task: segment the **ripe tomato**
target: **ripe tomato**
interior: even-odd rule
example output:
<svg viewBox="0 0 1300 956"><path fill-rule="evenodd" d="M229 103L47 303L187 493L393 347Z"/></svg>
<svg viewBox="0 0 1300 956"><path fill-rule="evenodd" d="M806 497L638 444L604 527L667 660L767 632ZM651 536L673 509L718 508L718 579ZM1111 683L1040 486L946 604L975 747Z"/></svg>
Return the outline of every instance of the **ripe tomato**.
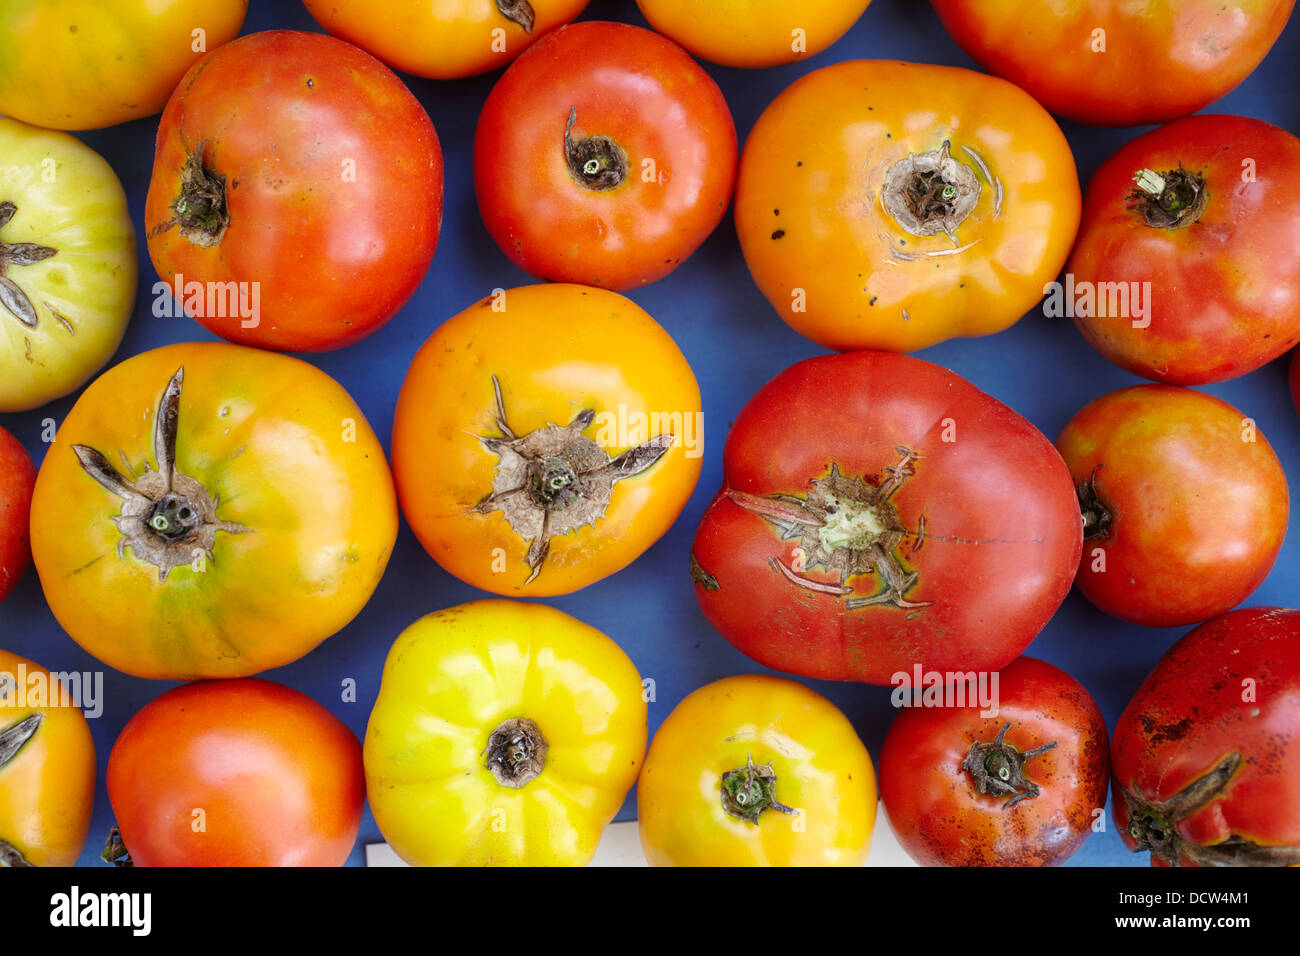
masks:
<svg viewBox="0 0 1300 956"><path fill-rule="evenodd" d="M65 130L96 129L158 113L185 71L206 52L237 37L248 9L248 0L61 0L9 0L0 6L0 113L46 128Z"/></svg>
<svg viewBox="0 0 1300 956"><path fill-rule="evenodd" d="M15 654L0 649L0 866L73 866L81 854L90 824L95 788L96 754L87 719L69 698L66 686L44 668Z"/></svg>
<svg viewBox="0 0 1300 956"><path fill-rule="evenodd" d="M423 616L400 635L387 656L379 694L366 731L364 759L372 812L385 838L401 858L415 865L584 865L593 857L602 831L619 809L641 766L646 744L646 708L641 679L631 660L604 634L561 612L541 604L485 599Z"/></svg>
<svg viewBox="0 0 1300 956"><path fill-rule="evenodd" d="M394 420L393 463L403 513L428 553L446 570L476 587L506 595L545 596L569 593L624 568L664 534L680 514L698 481L703 451L699 387L688 364L668 334L644 311L617 293L572 285L538 285L509 290L479 302L441 325L415 356L401 391Z"/></svg>
<svg viewBox="0 0 1300 956"><path fill-rule="evenodd" d="M304 0L307 8L315 19L332 34L361 47L393 67L421 76L438 79L452 79L477 75L508 64L543 34L578 17L590 0L440 0L432 5L426 0L388 0L379 14L371 0Z"/></svg>
<svg viewBox="0 0 1300 956"><path fill-rule="evenodd" d="M1251 420L1227 403L1201 392L1173 386L1147 385L1114 391L1087 404L1067 425L1056 442L1076 483L1085 521L1085 545L1075 581L1084 595L1104 612L1131 622L1157 627L1194 624L1230 609L1248 597L1267 576L1281 548L1290 511L1286 477L1275 453Z"/></svg>
<svg viewBox="0 0 1300 956"><path fill-rule="evenodd" d="M789 368L760 390L737 417L723 453L724 486L706 512L692 547L692 572L704 616L736 647L766 666L811 677L889 684L892 676L917 664L942 670L994 670L1012 661L1040 631L1065 597L1078 562L1082 537L1078 509L1066 466L1044 436L1015 412L944 368L919 360L887 353L861 352L808 359Z"/></svg>
<svg viewBox="0 0 1300 956"><path fill-rule="evenodd" d="M1262 61L1287 22L1295 0L1145 0L1139 4L1121 0L1058 0L1026 4L1021 0L931 0L940 18L957 43L984 67L1024 88L1054 113L1093 125L1122 126L1162 122L1193 113L1232 90Z"/></svg>
<svg viewBox="0 0 1300 956"><path fill-rule="evenodd" d="M1023 91L1001 80L958 68L887 61L851 61L823 68L798 79L763 112L746 142L737 184L736 225L745 259L761 291L792 328L826 348L913 351L953 337L990 334L1010 326L1041 299L1045 283L1059 275L1078 227L1080 200L1076 170L1069 145L1051 117Z"/></svg>
<svg viewBox="0 0 1300 956"><path fill-rule="evenodd" d="M966 682L976 675L955 675L959 680L946 686L944 704L929 706L904 705L887 733L881 754L881 792L890 824L903 849L920 864L931 866L1059 866L1082 846L1105 807L1108 782L1108 737L1102 714L1085 688L1065 672L1037 659L1022 657L988 678L996 713L991 715L973 702L976 687Z"/></svg>
<svg viewBox="0 0 1300 956"><path fill-rule="evenodd" d="M1093 293L1096 302L1074 311L1076 324L1094 347L1113 362L1138 375L1172 384L1203 384L1243 375L1273 360L1300 341L1300 205L1290 185L1300 178L1300 138L1260 120L1233 116L1199 115L1174 122L1129 142L1099 168L1088 187L1080 236L1067 267L1077 287Z"/></svg>
<svg viewBox="0 0 1300 956"><path fill-rule="evenodd" d="M729 109L718 86L683 50L655 33L623 23L585 22L562 27L539 41L505 72L490 94L479 119L474 146L474 173L479 209L489 232L511 261L537 278L627 290L662 278L693 253L721 220L733 190L736 162L736 135Z"/></svg>
<svg viewBox="0 0 1300 956"><path fill-rule="evenodd" d="M825 698L793 680L754 674L718 680L689 694L672 712L654 736L638 786L639 829L645 857L654 866L861 866L867 858L876 814L876 783L870 757L849 720Z"/></svg>
<svg viewBox="0 0 1300 956"><path fill-rule="evenodd" d="M0 413L37 408L80 387L109 360L121 341L132 310L136 288L136 240L123 189L114 171L100 156L71 135L40 129L0 116Z"/></svg>
<svg viewBox="0 0 1300 956"><path fill-rule="evenodd" d="M117 669L143 678L244 677L295 660L344 627L364 606L386 567L398 531L395 494L382 449L357 406L333 378L297 359L227 344L172 345L135 356L104 374L85 391L64 421L40 469L33 498L31 528L34 559L49 606L64 629L90 653Z"/></svg>
<svg viewBox="0 0 1300 956"><path fill-rule="evenodd" d="M640 10L652 27L675 41L697 57L728 66L757 68L789 63L821 52L841 38L863 13L871 0L696 0L637 0Z"/></svg>
<svg viewBox="0 0 1300 956"><path fill-rule="evenodd" d="M162 280L154 291L168 290L209 330L234 342L281 350L316 351L337 348L361 339L392 317L414 292L428 268L438 240L442 213L443 169L439 140L424 108L389 69L352 45L320 34L269 31L240 38L197 63L173 94L161 119L145 214L150 257Z"/></svg>
<svg viewBox="0 0 1300 956"><path fill-rule="evenodd" d="M152 701L130 720L118 738L108 760L107 789L125 850L135 866L340 866L347 860L358 834L365 796L361 746L354 734L324 707L293 689L260 679L197 682L177 687Z"/></svg>
<svg viewBox="0 0 1300 956"><path fill-rule="evenodd" d="M4 428L0 426L0 603L8 596L20 580L30 559L30 547L28 526L32 494L36 473L34 464L21 444Z"/></svg>
<svg viewBox="0 0 1300 956"><path fill-rule="evenodd" d="M1300 864L1300 611L1259 607L1238 610L1212 619L1188 633L1163 656L1128 705L1115 728L1112 751L1115 823L1128 848L1149 853L1152 866L1275 866Z"/></svg>

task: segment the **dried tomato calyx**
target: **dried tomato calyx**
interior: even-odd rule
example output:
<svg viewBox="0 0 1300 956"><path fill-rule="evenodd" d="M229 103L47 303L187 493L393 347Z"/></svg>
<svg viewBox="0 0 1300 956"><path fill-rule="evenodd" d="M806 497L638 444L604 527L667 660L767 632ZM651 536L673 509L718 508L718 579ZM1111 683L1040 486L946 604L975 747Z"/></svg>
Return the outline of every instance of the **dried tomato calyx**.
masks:
<svg viewBox="0 0 1300 956"><path fill-rule="evenodd" d="M1002 810L1012 809L1024 800L1039 796L1042 790L1025 776L1024 765L1030 759L1056 747L1058 743L1051 741L1031 750L1023 752L1004 739L1011 726L1009 722L1003 725L992 742L974 741L960 767L973 777L977 793L1009 798L1003 803Z"/></svg>
<svg viewBox="0 0 1300 956"><path fill-rule="evenodd" d="M535 12L528 0L495 0L495 4L499 12L508 19L517 24L527 33L531 34L534 26L535 18Z"/></svg>
<svg viewBox="0 0 1300 956"><path fill-rule="evenodd" d="M124 843L118 826L114 825L110 830L100 854L102 860L117 867L133 867L134 863L130 857L130 853Z"/></svg>
<svg viewBox="0 0 1300 956"><path fill-rule="evenodd" d="M971 215L977 204L982 188L978 174L969 166L951 157L949 141L944 141L940 147L920 154L912 153L892 165L886 173L881 198L883 205L903 229L914 235L923 237L944 233L956 244L956 228Z"/></svg>
<svg viewBox="0 0 1300 956"><path fill-rule="evenodd" d="M0 240L0 306L22 324L31 329L37 328L39 319L38 314L28 295L8 274L11 267L32 265L57 255L58 249L33 243L7 243ZM17 205L10 201L0 202L0 230L12 220L17 211Z"/></svg>
<svg viewBox="0 0 1300 956"><path fill-rule="evenodd" d="M37 733L44 719L44 714L36 713L28 716L14 723L0 731L0 769L4 768Z"/></svg>
<svg viewBox="0 0 1300 956"><path fill-rule="evenodd" d="M199 247L210 247L220 243L231 221L226 199L226 177L204 163L206 143L200 142L195 152L188 157L182 172L181 191L172 204L173 218L153 229L155 235L174 225L178 226L182 235Z"/></svg>
<svg viewBox="0 0 1300 956"><path fill-rule="evenodd" d="M1184 170L1180 165L1178 169L1161 173L1148 169L1139 170L1132 178L1138 187L1128 196L1130 207L1141 214L1146 225L1157 228L1172 229L1183 228L1197 222L1205 210L1208 197L1203 176Z"/></svg>
<svg viewBox="0 0 1300 956"><path fill-rule="evenodd" d="M1088 478L1077 486L1077 495L1079 500L1085 540L1103 539L1109 536L1112 517L1110 509L1103 503L1096 490L1096 475L1102 464L1098 463Z"/></svg>
<svg viewBox="0 0 1300 956"><path fill-rule="evenodd" d="M594 191L606 191L616 188L624 182L629 170L629 158L623 147L608 137L596 133L575 141L572 137L572 129L577 119L577 109L575 105L568 116L564 134L564 149L566 160L571 176L578 185Z"/></svg>
<svg viewBox="0 0 1300 956"><path fill-rule="evenodd" d="M720 788L722 805L727 814L757 826L761 814L769 810L788 815L796 814L800 812L781 803L776 799L777 777L770 763L763 765L754 765L751 755L747 754L747 766L723 773L720 779Z"/></svg>
<svg viewBox="0 0 1300 956"><path fill-rule="evenodd" d="M513 718L502 722L490 733L487 745L482 753L487 755L485 766L500 785L513 789L520 789L542 774L549 745L535 722L526 718Z"/></svg>
<svg viewBox="0 0 1300 956"><path fill-rule="evenodd" d="M6 841L0 838L0 868L11 867L32 867L35 865L28 861L19 849Z"/></svg>

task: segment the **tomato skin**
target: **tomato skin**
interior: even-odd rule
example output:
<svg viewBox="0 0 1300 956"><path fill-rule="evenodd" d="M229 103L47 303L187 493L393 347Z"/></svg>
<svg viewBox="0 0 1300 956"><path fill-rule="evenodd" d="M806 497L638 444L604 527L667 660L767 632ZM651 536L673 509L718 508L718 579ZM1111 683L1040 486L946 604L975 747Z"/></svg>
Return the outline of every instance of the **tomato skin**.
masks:
<svg viewBox="0 0 1300 956"><path fill-rule="evenodd" d="M1177 386L1143 385L1108 393L1079 410L1056 441L1076 483L1087 482L1097 468L1093 487L1109 515L1109 533L1086 541L1075 584L1104 613L1156 628L1197 623L1235 607L1264 582L1280 550L1289 518L1289 493L1283 468L1268 442L1238 410L1213 396Z"/></svg>
<svg viewBox="0 0 1300 956"><path fill-rule="evenodd" d="M1008 664L1033 640L1064 599L1078 563L1082 535L1076 498L1064 462L1032 424L946 369L918 359L886 353L861 352L807 359L786 370L757 393L736 418L724 452L724 487L706 511L692 549L696 594L706 618L735 646L765 666L809 677L883 684L917 664L941 670L992 670ZM805 531L784 538L779 524L755 510L755 498L800 507L838 475L878 489L906 462L902 480L887 502L896 510L900 541L892 549L866 534L842 531L835 514L853 522L855 506L846 493ZM901 588L903 601L934 603L919 607L890 601L853 607L849 602L885 595L885 580L863 559L877 543L893 557L900 580L915 572L915 581ZM888 509L875 508L875 524L891 528ZM842 583L840 562L854 571Z"/></svg>
<svg viewBox="0 0 1300 956"><path fill-rule="evenodd" d="M474 145L475 183L479 209L488 230L510 260L536 278L589 285L624 291L661 279L692 254L718 225L728 205L734 184L737 150L734 123L720 89L683 49L653 32L625 24L586 22L564 26L541 39L511 66L494 87L479 118ZM574 109L573 142L604 135L618 143L627 155L627 175L620 185L600 192L579 184L566 159L565 130Z"/></svg>
<svg viewBox="0 0 1300 956"><path fill-rule="evenodd" d="M688 363L669 335L645 311L615 292L555 283L511 289L477 303L443 323L419 350L403 383L395 415L392 447L394 471L403 514L428 553L446 570L474 586L506 596L547 596L569 593L624 568L664 534L678 517L698 482L703 454L699 387ZM582 409L597 413L583 433L612 458L659 434L673 434L675 443L649 469L616 482L604 514L570 533L554 534L540 572L530 581L530 536L514 529L502 509L477 510L491 491L504 459L482 440L500 435L492 377L500 383L506 422L518 436L570 423Z"/></svg>
<svg viewBox="0 0 1300 956"><path fill-rule="evenodd" d="M1114 799L1111 807L1117 831L1131 850L1137 848L1126 790L1148 800L1169 800L1233 753L1241 754L1242 763L1221 790L1191 813L1166 822L1175 834L1180 865L1225 865L1201 858L1199 847L1215 848L1234 837L1263 846L1292 849L1290 859L1262 865L1300 863L1300 804L1300 610L1253 606L1221 615L1191 630L1167 651L1137 691L1115 726L1112 749ZM1169 865L1160 852L1152 852L1151 865Z"/></svg>
<svg viewBox="0 0 1300 956"><path fill-rule="evenodd" d="M589 0L529 0L533 19L531 31L502 13L496 0L445 0L432 6L425 0L389 0L378 17L371 0L303 0L309 12L328 32L365 50L396 69L432 79L455 79L476 75L505 66L544 34L576 18L587 7Z"/></svg>
<svg viewBox="0 0 1300 956"><path fill-rule="evenodd" d="M37 714L42 718L38 727L10 760L0 765L0 845L0 861L9 847L18 853L33 866L73 866L81 854L91 821L96 779L96 752L87 721L79 707L62 705L67 698L54 699L56 680L46 668L0 648L0 731L4 731ZM45 699L35 703L31 695L43 688ZM18 688L27 688L19 707Z"/></svg>
<svg viewBox="0 0 1300 956"><path fill-rule="evenodd" d="M397 534L397 501L382 448L357 405L337 382L308 363L282 355L220 343L185 343L144 352L110 369L83 393L63 422L39 470L32 506L31 530L34 561L49 606L64 630L90 653L111 666L135 676L162 679L247 676L298 659L351 621L367 602L387 566ZM185 545L181 554L192 559L160 578L161 567L137 554L115 521L127 505L85 471L72 446L82 445L110 456L124 479L128 460L137 480L145 481L145 468L159 472L155 424L164 389L180 367L184 369L175 460L176 471L195 480L216 500L215 518L249 530L217 530L208 556L198 545Z"/></svg>
<svg viewBox="0 0 1300 956"><path fill-rule="evenodd" d="M1018 0L931 0L940 18L959 46L988 70L1024 88L1054 113L1097 126L1125 126L1165 122L1197 111L1235 88L1264 58L1283 29L1294 7L1294 0L1157 0L1136 4L1110 0L1075 0L1034 4L1032 13ZM1105 30L1105 51L1094 51L1098 30Z"/></svg>
<svg viewBox="0 0 1300 956"><path fill-rule="evenodd" d="M36 477L35 466L22 445L4 428L0 426L0 603L4 600L18 584L30 560L31 552L28 528L32 494Z"/></svg>
<svg viewBox="0 0 1300 956"><path fill-rule="evenodd" d="M1009 327L1034 307L1065 262L1078 227L1080 198L1073 154L1055 121L1023 91L1003 81L964 69L902 62L857 60L824 67L796 80L765 109L746 141L737 182L735 219L742 250L756 284L787 324L820 345L837 350L872 349L911 352L957 336L986 335ZM893 173L914 156L938 152L947 141L957 169L979 190L972 207L952 232L959 246L943 232L923 237L884 205Z"/></svg>
<svg viewBox="0 0 1300 956"><path fill-rule="evenodd" d="M271 30L238 39L198 62L173 93L161 120L145 213L150 257L161 278L156 293L182 282L248 282L246 310L253 311L252 289L258 289L257 314L244 317L227 302L186 297L185 310L213 333L234 342L277 350L320 351L351 345L389 320L412 295L428 269L438 241L442 214L443 166L439 140L426 112L400 80L377 60L349 44L321 34ZM176 209L187 167L201 142L203 169L222 177L229 224L215 244L201 245L184 235Z"/></svg>
<svg viewBox="0 0 1300 956"><path fill-rule="evenodd" d="M677 706L655 734L638 785L639 830L645 857L652 866L861 866L867 859L876 813L876 784L870 756L847 717L825 698L793 680L752 673L716 681L694 691ZM754 823L731 814L722 803L722 780L731 771L746 768L749 761L760 767L770 765L777 778L773 798L798 812L790 815L766 808Z"/></svg>
<svg viewBox="0 0 1300 956"><path fill-rule="evenodd" d="M259 679L196 682L178 687L155 699L132 718L117 739L108 761L107 788L122 839L134 863L140 866L340 866L347 860L358 834L365 797L361 744L345 725L317 702L283 685ZM203 810L203 829L197 829L197 809Z"/></svg>
<svg viewBox="0 0 1300 956"><path fill-rule="evenodd" d="M66 130L97 129L157 114L182 76L205 50L214 49L237 37L247 12L248 0L82 0L11 0L0 7L0 113L49 129ZM202 49L196 50L195 30L202 30Z"/></svg>
<svg viewBox="0 0 1300 956"><path fill-rule="evenodd" d="M374 819L396 853L412 865L554 866L587 864L594 855L602 831L620 808L641 767L646 745L646 705L640 676L628 656L607 636L562 612L541 604L484 599L426 615L399 635L386 659L381 687L366 731L364 760ZM530 720L545 742L538 774L514 787L499 782L491 768L494 729L509 720Z"/></svg>
<svg viewBox="0 0 1300 956"><path fill-rule="evenodd" d="M1281 355L1300 340L1300 208L1290 184L1300 177L1300 139L1275 126L1256 119L1223 115L1198 115L1179 120L1130 141L1100 167L1088 187L1080 236L1067 267L1077 282L1148 284L1146 323L1134 316L1076 317L1076 323L1090 343L1112 361L1131 372L1163 383L1193 385L1220 381L1250 372ZM1181 168L1202 176L1207 197L1204 213L1192 224L1169 230L1148 225L1128 197L1135 192L1133 176L1144 168L1162 173ZM1242 181L1247 165L1253 172L1253 181Z"/></svg>
<svg viewBox="0 0 1300 956"><path fill-rule="evenodd" d="M1034 658L1022 656L1000 671L994 693L997 715L982 717L980 707L913 706L901 708L885 738L880 761L881 794L890 823L903 849L922 866L1051 866L1063 864L1088 838L1098 810L1105 806L1109 778L1108 739L1105 722L1095 702L1080 683L1060 669ZM978 792L977 783L963 765L974 743L990 743L1009 722L1005 740L1023 754L1054 741L1057 746L1023 761L1022 772L1041 792L1011 804L1012 797Z"/></svg>
<svg viewBox="0 0 1300 956"><path fill-rule="evenodd" d="M731 67L762 68L793 62L821 52L839 40L862 15L871 0L689 0L637 0L638 6L652 28L670 38L697 57Z"/></svg>

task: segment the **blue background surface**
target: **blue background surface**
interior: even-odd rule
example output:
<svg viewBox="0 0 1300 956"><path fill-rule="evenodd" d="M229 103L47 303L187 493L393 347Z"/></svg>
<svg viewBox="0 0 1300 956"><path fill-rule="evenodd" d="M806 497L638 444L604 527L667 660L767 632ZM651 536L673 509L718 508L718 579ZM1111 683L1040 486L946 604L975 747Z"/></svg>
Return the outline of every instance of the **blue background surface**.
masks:
<svg viewBox="0 0 1300 956"><path fill-rule="evenodd" d="M684 695L714 679L761 669L714 632L698 610L687 571L688 549L702 513L721 482L720 456L730 422L755 391L787 365L824 351L788 329L757 290L745 269L729 213L712 237L672 275L630 296L670 331L694 368L704 397L706 454L700 484L676 526L629 569L552 603L615 638L657 688L649 719L652 733ZM408 364L421 344L442 321L498 288L535 281L511 265L490 239L477 213L472 185L471 145L478 112L498 73L464 81L436 82L402 75L432 117L445 152L447 189L442 237L432 267L414 298L387 327L348 349L308 358L350 390L388 449L395 403ZM376 694L385 654L399 631L427 612L485 596L438 568L404 523L391 564L370 604L353 623L304 659L262 676L287 684L325 704L361 737ZM1067 319L1050 319L1035 311L1003 334L945 343L917 354L952 369L1023 414L1052 438L1084 403L1105 392L1140 382L1095 354ZM830 50L794 65L752 72L704 64L727 96L742 142L763 108L796 77L831 63L854 58L893 58L976 68L946 34L928 3L918 0L875 0L855 27ZM1163 651L1187 629L1149 629L1110 619L1074 592L1028 651L1065 669L1088 687L1112 728L1128 699ZM134 318L114 362L159 345L213 338L188 318L155 318L151 288L157 278L144 248L142 218L156 128L156 117L81 136L110 162L123 181L140 238L140 285ZM0 645L54 670L105 670L60 630L43 599L36 575L31 570L0 610ZM1207 110L1260 117L1296 132L1300 127L1296 64L1300 57L1300 17L1294 17L1268 58L1238 89ZM1289 400L1285 358L1241 379L1204 388L1253 416L1291 475L1300 474L1300 424ZM82 863L101 865L96 855L114 818L103 784L104 767L116 736L134 713L172 685L105 671L105 713L91 722L100 763L94 820ZM890 688L808 681L848 714L875 757L891 720ZM1063 122L1084 183L1110 152L1145 129L1099 130ZM1268 579L1246 603L1295 606L1300 544L1291 535ZM244 33L273 28L319 29L297 0L253 0ZM62 420L74 396L30 413L0 417L39 463L47 450L41 438L43 419ZM1071 865L1142 865L1109 829L1090 838ZM593 0L583 19L609 19L646 25L632 0ZM364 844L382 839L368 809L350 863L361 864ZM358 702L341 703L341 681L356 679ZM617 819L635 818L634 794Z"/></svg>

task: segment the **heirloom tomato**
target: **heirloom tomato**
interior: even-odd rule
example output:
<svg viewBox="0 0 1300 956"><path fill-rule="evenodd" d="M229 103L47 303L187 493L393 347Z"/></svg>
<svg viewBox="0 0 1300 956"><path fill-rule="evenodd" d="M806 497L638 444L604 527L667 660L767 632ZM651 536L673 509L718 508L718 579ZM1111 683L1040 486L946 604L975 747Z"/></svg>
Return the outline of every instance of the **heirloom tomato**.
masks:
<svg viewBox="0 0 1300 956"><path fill-rule="evenodd" d="M332 34L361 47L393 67L420 76L438 79L454 79L480 74L508 64L543 34L578 17L590 0L436 0L387 0L379 12L371 0L304 0L307 8L315 19Z"/></svg>
<svg viewBox="0 0 1300 956"><path fill-rule="evenodd" d="M249 0L8 0L0 6L0 113L49 129L78 130L101 128L159 113L180 78L204 53L236 38L245 18Z"/></svg>
<svg viewBox="0 0 1300 956"><path fill-rule="evenodd" d="M231 341L279 350L318 351L341 347L365 337L393 316L412 295L427 271L437 245L442 217L443 169L439 140L425 110L398 78L380 62L348 43L316 33L269 31L240 38L197 63L174 92L161 119L145 212L149 254L161 278L155 292L166 291L207 329Z"/></svg>
<svg viewBox="0 0 1300 956"><path fill-rule="evenodd" d="M732 67L768 67L791 62L821 52L842 37L864 12L871 0L700 0L637 0L640 10L654 29L675 41L697 57Z"/></svg>
<svg viewBox="0 0 1300 956"><path fill-rule="evenodd" d="M1176 386L1146 385L1114 391L1087 404L1068 424L1056 441L1077 486L1085 527L1085 543L1076 581L1083 594L1105 613L1139 624L1158 627L1196 623L1228 610L1247 598L1267 576L1281 548L1290 511L1287 481L1278 458L1253 421L1228 404L1208 394Z"/></svg>
<svg viewBox="0 0 1300 956"><path fill-rule="evenodd" d="M641 679L629 657L607 636L558 610L539 604L486 599L428 614L401 633L387 656L379 694L367 728L364 752L367 785L374 817L387 842L401 858L415 865L583 865L591 860L603 830L621 806L641 767L646 745L646 707Z"/></svg>
<svg viewBox="0 0 1300 956"><path fill-rule="evenodd" d="M497 244L516 265L537 278L625 290L645 285L668 274L699 247L721 220L731 197L736 167L736 134L728 106L716 84L686 52L656 33L626 24L585 22L562 27L540 40L506 71L491 92L479 118L474 145L474 175L480 214Z"/></svg>
<svg viewBox="0 0 1300 956"><path fill-rule="evenodd" d="M63 422L39 472L33 500L31 527L34 561L50 608L64 629L92 655L126 673L151 678L241 677L294 661L345 626L367 602L385 568L397 534L397 502L382 448L355 403L336 381L298 359L221 343L171 345L138 355L106 372L85 391Z"/></svg>
<svg viewBox="0 0 1300 956"><path fill-rule="evenodd" d="M861 866L867 858L876 814L876 784L870 757L849 720L824 697L794 681L763 675L744 675L716 681L693 692L672 711L653 739L638 786L638 815L642 846L647 860L654 866Z"/></svg>
<svg viewBox="0 0 1300 956"><path fill-rule="evenodd" d="M30 559L29 522L30 508L36 470L25 449L7 430L0 426L0 603L4 600L18 583Z"/></svg>
<svg viewBox="0 0 1300 956"><path fill-rule="evenodd" d="M121 838L105 855L120 863L124 853L137 866L340 866L346 861L357 838L365 799L365 784L360 741L338 718L302 693L260 678L184 684L156 698L131 719L118 737L108 760L107 788Z"/></svg>
<svg viewBox="0 0 1300 956"><path fill-rule="evenodd" d="M1065 261L1078 228L1080 201L1077 173L1068 143L1052 118L1022 90L1002 80L959 68L889 61L849 61L817 70L792 83L760 116L745 144L737 182L735 219L743 254L756 283L786 323L826 348L913 351L953 337L990 334L1010 326L1036 304Z"/></svg>
<svg viewBox="0 0 1300 956"><path fill-rule="evenodd" d="M1152 866L1276 866L1300 864L1300 611L1256 606L1215 617L1190 632L1166 652L1126 708L1115 728L1112 751L1114 821L1127 847L1149 853Z"/></svg>
<svg viewBox="0 0 1300 956"><path fill-rule="evenodd" d="M394 421L393 463L403 513L428 553L446 570L476 587L504 595L549 596L571 592L624 568L664 534L680 514L700 476L703 438L699 389L689 365L668 334L632 301L610 291L563 284L530 286L497 293L443 323L418 352L402 386Z"/></svg>
<svg viewBox="0 0 1300 956"><path fill-rule="evenodd" d="M1119 126L1156 123L1191 114L1235 88L1262 61L1287 22L1295 0L1140 0L931 0L941 20L961 48L988 70L1024 88L1052 112L1092 125Z"/></svg>
<svg viewBox="0 0 1300 956"><path fill-rule="evenodd" d="M37 408L80 387L111 358L123 336L135 298L137 273L136 240L123 188L108 163L71 135L32 127L7 117L0 117L0 413Z"/></svg>
<svg viewBox="0 0 1300 956"><path fill-rule="evenodd" d="M1066 596L1079 559L1082 535L1078 507L1068 471L1052 445L1031 423L945 368L917 359L881 352L856 352L803 360L767 383L737 416L723 454L723 488L707 509L693 545L690 567L704 616L735 646L765 666L810 677L884 684L916 664L940 670L989 670L1007 665L1033 640Z"/></svg>
<svg viewBox="0 0 1300 956"><path fill-rule="evenodd" d="M90 824L95 790L96 753L88 723L66 684L36 663L0 649L0 866L73 866L81 854Z"/></svg>
<svg viewBox="0 0 1300 956"><path fill-rule="evenodd" d="M1087 189L1080 235L1067 267L1075 288L1094 294L1095 301L1082 310L1070 303L1077 326L1097 351L1132 373L1171 384L1204 384L1245 374L1274 359L1300 341L1300 204L1291 185L1300 179L1300 138L1257 119L1222 115L1199 115L1179 120L1130 141L1100 167Z"/></svg>
<svg viewBox="0 0 1300 956"><path fill-rule="evenodd" d="M1109 766L1107 729L1098 707L1083 686L1063 671L1037 659L1022 657L991 675L949 674L940 704L923 703L919 687L894 691L899 712L886 735L880 762L881 793L887 817L901 846L918 864L935 866L1041 866L1061 864L1084 844L1106 802Z"/></svg>

